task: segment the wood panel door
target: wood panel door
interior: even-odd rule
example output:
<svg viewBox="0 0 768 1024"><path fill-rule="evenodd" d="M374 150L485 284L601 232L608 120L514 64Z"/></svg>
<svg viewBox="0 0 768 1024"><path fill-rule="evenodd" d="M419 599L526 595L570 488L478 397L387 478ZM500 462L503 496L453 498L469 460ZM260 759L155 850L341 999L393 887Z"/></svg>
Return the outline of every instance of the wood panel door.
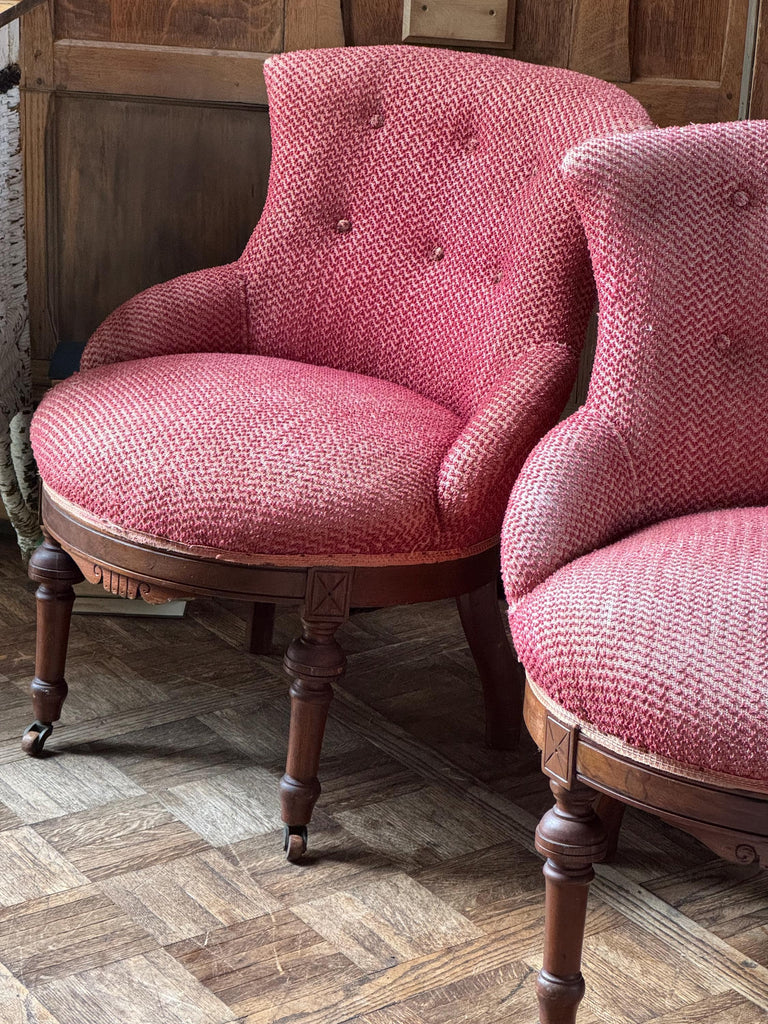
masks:
<svg viewBox="0 0 768 1024"><path fill-rule="evenodd" d="M748 0L521 0L504 5L506 21L503 37L496 31L501 10L492 1L420 0L421 28L431 12L433 25L442 26L442 36L433 33L429 41L455 46L457 41L532 62L566 67L615 82L639 98L659 125L735 119L738 115L749 4ZM348 43L363 44L416 40L412 31L412 0L348 0L344 7ZM468 37L485 15L485 37Z"/></svg>
<svg viewBox="0 0 768 1024"><path fill-rule="evenodd" d="M46 0L22 19L22 54L30 300L36 377L44 385L48 359L59 341L82 342L115 306L144 287L181 273L237 258L262 209L268 180L270 144L262 63L275 51L344 43L339 0L181 0L175 3L141 0Z"/></svg>

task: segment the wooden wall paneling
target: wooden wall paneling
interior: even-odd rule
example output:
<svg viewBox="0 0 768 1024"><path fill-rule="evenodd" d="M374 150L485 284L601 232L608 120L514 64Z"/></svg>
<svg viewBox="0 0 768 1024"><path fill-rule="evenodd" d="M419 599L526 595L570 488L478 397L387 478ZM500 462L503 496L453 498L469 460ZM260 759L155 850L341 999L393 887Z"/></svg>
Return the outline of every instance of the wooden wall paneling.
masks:
<svg viewBox="0 0 768 1024"><path fill-rule="evenodd" d="M462 42L496 46L511 46L512 42L508 27L514 23L514 0L432 0L403 0L403 40L414 41L425 39L448 43Z"/></svg>
<svg viewBox="0 0 768 1024"><path fill-rule="evenodd" d="M53 175L51 160L50 127L54 111L53 82L53 45L51 11L47 2L37 6L23 17L20 36L20 62L23 74L21 96L22 143L24 151L25 202L25 226L27 245L27 269L31 343L33 359L48 359L56 344L48 282L55 271L55 259L49 243L54 234L53 212L48 185Z"/></svg>
<svg viewBox="0 0 768 1024"><path fill-rule="evenodd" d="M345 36L341 6L341 0L286 0L283 50L288 51L302 49L343 46L345 42Z"/></svg>
<svg viewBox="0 0 768 1024"><path fill-rule="evenodd" d="M748 0L687 0L673 3L662 0L635 0L632 34L633 81L625 87L644 104L653 119L661 125L732 120L738 116L739 100L747 24ZM659 37L659 24L666 24L666 42ZM685 43L689 31L692 41L690 47ZM652 15L658 16L659 23L652 22Z"/></svg>
<svg viewBox="0 0 768 1024"><path fill-rule="evenodd" d="M749 113L750 118L763 119L768 119L768 0L762 0L759 11L755 55L753 69Z"/></svg>
<svg viewBox="0 0 768 1024"><path fill-rule="evenodd" d="M223 52L185 47L168 47L80 40L59 40L53 46L56 87L61 91L166 98L192 101L255 104L267 104L267 98L262 66L269 55L261 52Z"/></svg>
<svg viewBox="0 0 768 1024"><path fill-rule="evenodd" d="M57 167L59 332L62 340L84 341L109 311L142 288L185 272L230 261L238 257L260 214L267 188L270 141L267 111L243 107L200 106L96 97L62 95L58 98L55 137Z"/></svg>
<svg viewBox="0 0 768 1024"><path fill-rule="evenodd" d="M505 47L495 51L538 63L562 66L568 65L572 0L508 0L507 7L508 11ZM345 0L343 8L346 45L370 45L402 42L403 32L404 0ZM487 9L497 9L491 0Z"/></svg>
<svg viewBox="0 0 768 1024"><path fill-rule="evenodd" d="M731 0L632 0L632 65L633 77L719 81L721 77L721 62L730 10L734 6ZM738 0L739 5L747 6L743 0Z"/></svg>
<svg viewBox="0 0 768 1024"><path fill-rule="evenodd" d="M403 9L403 0L344 0L343 7L344 28L346 45L366 45L393 44L402 42Z"/></svg>
<svg viewBox="0 0 768 1024"><path fill-rule="evenodd" d="M631 78L631 67L629 33L630 0L575 0L573 15L569 66L590 75L616 82L629 82Z"/></svg>
<svg viewBox="0 0 768 1024"><path fill-rule="evenodd" d="M517 0L514 33L514 56L519 59L551 66L560 66L564 67L568 65L570 48L573 0Z"/></svg>
<svg viewBox="0 0 768 1024"><path fill-rule="evenodd" d="M11 23L30 11L45 0L0 0L0 28Z"/></svg>
<svg viewBox="0 0 768 1024"><path fill-rule="evenodd" d="M56 0L56 38L83 39L162 46L199 47L233 50L276 52L282 48L283 28L283 4L274 0L186 0L182 3L152 2L138 3L134 0Z"/></svg>

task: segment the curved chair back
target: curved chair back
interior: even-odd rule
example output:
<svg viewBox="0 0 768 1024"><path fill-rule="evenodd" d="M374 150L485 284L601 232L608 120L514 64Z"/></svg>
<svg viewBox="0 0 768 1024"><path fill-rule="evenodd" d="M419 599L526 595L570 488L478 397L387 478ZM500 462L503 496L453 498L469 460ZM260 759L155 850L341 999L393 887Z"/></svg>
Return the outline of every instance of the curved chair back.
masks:
<svg viewBox="0 0 768 1024"><path fill-rule="evenodd" d="M294 52L271 58L265 66L272 125L273 152L268 196L263 215L241 259L247 293L260 312L250 322L251 346L258 352L355 371L403 384L468 419L522 351L547 342L579 350L593 299L587 252L576 209L558 167L565 150L591 135L650 125L641 105L612 85L561 69L539 67L492 56L404 46Z"/></svg>
<svg viewBox="0 0 768 1024"><path fill-rule="evenodd" d="M689 126L587 141L566 155L563 174L583 222L592 254L600 308L599 338L587 403L581 411L553 431L533 454L516 482L505 532L509 593L517 599L564 563L639 526L692 511L768 502L768 287L768 121Z"/></svg>

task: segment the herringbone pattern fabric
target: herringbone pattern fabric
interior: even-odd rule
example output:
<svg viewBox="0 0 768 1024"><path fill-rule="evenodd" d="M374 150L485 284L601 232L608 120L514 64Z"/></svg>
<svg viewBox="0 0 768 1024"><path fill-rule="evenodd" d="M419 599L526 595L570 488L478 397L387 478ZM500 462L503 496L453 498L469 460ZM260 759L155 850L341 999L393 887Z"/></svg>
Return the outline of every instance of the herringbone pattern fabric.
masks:
<svg viewBox="0 0 768 1024"><path fill-rule="evenodd" d="M567 148L595 134L649 127L649 119L637 102L609 84L564 71L484 55L408 47L374 47L286 54L266 62L274 147L269 190L263 215L241 259L229 267L196 273L138 295L102 324L85 351L84 368L161 354L228 351L320 365L361 375L364 394L375 390L374 378L411 390L414 408L441 407L444 422L456 422L410 509L389 494L383 507L398 508L399 536L386 541L399 552L424 538L422 506L432 502L440 528L438 543L469 545L496 537L512 480L537 437L554 422L570 390L593 292L583 231L559 166ZM372 525L357 531L348 516L347 479L324 476L329 457L322 423L311 459L284 453L286 472L297 489L303 480L327 523L304 545L319 543L318 553L335 554L343 536L353 545L350 554L371 552ZM75 437L66 451L50 425L52 413L41 414L34 439L44 480L57 471L57 491L75 503L89 499L76 481L91 475L96 466L76 454L99 446L97 436ZM234 502L211 512L222 531L209 542L251 550L255 534ZM118 527L168 535L169 508L148 516L125 494L111 506ZM260 549L281 554L295 550L278 528L268 537L276 512L258 533ZM238 466L223 450L215 463L198 463L199 476L230 478ZM79 401L76 382L59 392L57 417ZM130 495L132 480L148 470L128 462L119 485ZM409 458L413 441L407 416L402 423L402 458ZM364 487L389 486L383 474L374 474ZM337 412L332 402L317 411L331 421ZM219 397L207 391L206 401L228 403L226 387ZM253 516L273 499L265 488L264 500L253 504ZM295 413L291 396L281 411L288 421ZM252 361L254 380L262 379L259 360ZM184 495L168 492L168 501L180 505ZM356 443L368 448L363 425ZM332 520L347 517L340 534ZM69 459L67 474L53 469ZM187 529L178 519L175 536Z"/></svg>
<svg viewBox="0 0 768 1024"><path fill-rule="evenodd" d="M458 431L457 417L441 406L395 384L324 367L306 366L287 360L237 354L188 354L109 364L82 375L67 389L56 389L38 413L37 434L52 439L68 458L47 463L47 485L108 522L119 523L129 502L134 530L159 535L177 544L253 552L281 551L300 555L307 551L348 552L358 547L371 553L426 553L464 540L444 535L436 515L435 482L441 458ZM333 481L337 492L335 514L329 516L325 481ZM90 469L74 482L69 477L73 460Z"/></svg>
<svg viewBox="0 0 768 1024"><path fill-rule="evenodd" d="M602 732L639 748L693 767L768 783L768 508L747 508L700 513L658 523L569 563L520 601L512 623L516 649L532 679L561 705Z"/></svg>
<svg viewBox="0 0 768 1024"><path fill-rule="evenodd" d="M768 451L764 442L768 425L768 215L768 122L689 127L587 142L570 153L563 164L587 230L600 299L600 334L587 406L547 436L533 452L513 489L503 533L504 581L514 605L511 619L514 642L530 676L558 704L601 732L685 766L768 783L768 508Z"/></svg>
<svg viewBox="0 0 768 1024"><path fill-rule="evenodd" d="M517 483L505 527L506 581L510 598L517 599L569 559L616 538L629 528L690 511L768 501L768 459L765 442L768 407L768 276L765 265L768 248L768 125L764 122L693 126L586 142L569 154L563 166L588 235L599 296L601 329L586 409L558 430L532 454Z"/></svg>

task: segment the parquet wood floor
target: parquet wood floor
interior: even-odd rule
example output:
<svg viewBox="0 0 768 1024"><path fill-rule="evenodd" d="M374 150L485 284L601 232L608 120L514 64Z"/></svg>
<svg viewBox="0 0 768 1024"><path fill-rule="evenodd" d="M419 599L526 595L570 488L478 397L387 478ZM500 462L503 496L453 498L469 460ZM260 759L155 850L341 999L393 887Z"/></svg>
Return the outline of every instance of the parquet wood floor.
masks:
<svg viewBox="0 0 768 1024"><path fill-rule="evenodd" d="M64 723L55 730L49 758L35 762L22 757L18 739L30 716L27 688L34 664L34 598L7 534L0 540L0 1020L10 1024L536 1024L534 985L542 945L543 878L532 844L534 825L550 798L530 740L516 756L485 750L479 687L452 603L355 613L342 635L350 668L333 704L322 771L324 790L310 834L312 857L300 867L282 860L276 784L282 771L288 704L279 653L258 658L243 651L245 608L209 601L194 602L183 620L76 618L73 624ZM616 863L600 867L593 887L585 952L586 993L579 1024L751 1024L768 1020L768 879L765 873L721 862L692 839L650 818L629 812ZM296 628L295 612L278 615L276 641L282 647Z"/></svg>

